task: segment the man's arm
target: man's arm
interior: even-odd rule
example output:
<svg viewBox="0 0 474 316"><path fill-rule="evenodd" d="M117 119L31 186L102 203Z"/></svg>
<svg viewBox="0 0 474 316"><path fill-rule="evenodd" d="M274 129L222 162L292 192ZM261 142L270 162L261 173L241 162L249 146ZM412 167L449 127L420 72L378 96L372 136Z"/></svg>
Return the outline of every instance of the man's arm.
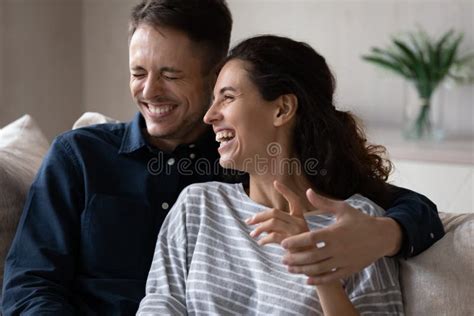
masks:
<svg viewBox="0 0 474 316"><path fill-rule="evenodd" d="M393 219L399 224L403 237L399 241L400 245L399 250L390 254L406 258L415 256L427 249L444 236L444 229L441 221L439 217L436 205L426 197L410 190L394 186L389 186L392 193L392 200L391 205L386 211L386 217Z"/></svg>
<svg viewBox="0 0 474 316"><path fill-rule="evenodd" d="M282 246L289 251L284 259L294 272L305 274L310 277L310 284L323 284L352 275L384 256L391 256L397 254L404 256L413 256L424 250L444 235L442 224L437 213L436 206L425 197L408 190L393 187L393 203L386 213L385 217L377 218L367 215L352 207L344 201L337 201L321 197L317 199L310 200L314 207L327 213L333 213L336 217L336 222L324 229L313 231L290 237L282 241ZM325 246L309 251L301 251L301 249L317 243Z"/></svg>
<svg viewBox="0 0 474 316"><path fill-rule="evenodd" d="M79 242L80 222L80 211L83 207L82 189L82 180L79 176L78 169L69 145L59 137L52 145L45 159L31 188L11 247L5 263L4 286L2 305L4 315L74 315L74 309L70 304L72 295L71 288L75 272L76 256Z"/></svg>

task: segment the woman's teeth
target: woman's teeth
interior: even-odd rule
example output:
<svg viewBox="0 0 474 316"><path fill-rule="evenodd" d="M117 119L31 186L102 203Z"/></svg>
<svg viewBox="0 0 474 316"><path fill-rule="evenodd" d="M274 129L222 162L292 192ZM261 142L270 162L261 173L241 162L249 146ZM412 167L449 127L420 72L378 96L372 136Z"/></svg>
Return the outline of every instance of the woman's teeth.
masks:
<svg viewBox="0 0 474 316"><path fill-rule="evenodd" d="M224 144L228 142L234 138L235 136L234 132L232 131L221 131L216 133L216 141Z"/></svg>
<svg viewBox="0 0 474 316"><path fill-rule="evenodd" d="M162 106L158 106L148 105L148 108L151 113L160 115L161 114L167 113L174 109L175 106L171 105Z"/></svg>

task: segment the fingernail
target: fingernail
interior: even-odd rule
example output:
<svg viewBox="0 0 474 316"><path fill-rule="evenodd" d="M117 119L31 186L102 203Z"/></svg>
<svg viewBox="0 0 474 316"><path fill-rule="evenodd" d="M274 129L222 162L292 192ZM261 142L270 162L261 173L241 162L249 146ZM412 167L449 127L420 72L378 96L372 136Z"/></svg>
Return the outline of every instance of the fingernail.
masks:
<svg viewBox="0 0 474 316"><path fill-rule="evenodd" d="M282 261L282 262L284 265L288 265L288 260L284 258Z"/></svg>
<svg viewBox="0 0 474 316"><path fill-rule="evenodd" d="M252 237L254 237L254 236L256 233L256 231L254 230L252 231L251 231L249 235Z"/></svg>
<svg viewBox="0 0 474 316"><path fill-rule="evenodd" d="M297 272L295 271L297 270L293 267L289 266L288 268L288 272L293 273Z"/></svg>
<svg viewBox="0 0 474 316"><path fill-rule="evenodd" d="M281 246L285 249L287 249L287 244L284 240L281 244Z"/></svg>
<svg viewBox="0 0 474 316"><path fill-rule="evenodd" d="M323 248L327 245L326 244L324 241L320 241L316 243L316 247L319 249Z"/></svg>

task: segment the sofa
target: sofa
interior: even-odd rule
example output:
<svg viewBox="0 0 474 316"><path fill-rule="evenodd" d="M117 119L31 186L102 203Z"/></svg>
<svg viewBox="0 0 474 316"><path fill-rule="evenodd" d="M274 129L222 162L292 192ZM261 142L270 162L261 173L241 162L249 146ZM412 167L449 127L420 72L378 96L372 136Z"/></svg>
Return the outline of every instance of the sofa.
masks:
<svg viewBox="0 0 474 316"><path fill-rule="evenodd" d="M474 315L474 213L460 214L439 212L447 234L432 247L423 253L408 260L400 260L401 272L401 279L406 315L412 316L435 315L463 316ZM3 272L4 260L15 231L29 187L32 182L44 156L48 149L49 143L32 117L26 115L0 129L0 267ZM97 113L86 113L77 120L72 128L77 128L89 125L117 121ZM3 279L1 272L0 285Z"/></svg>

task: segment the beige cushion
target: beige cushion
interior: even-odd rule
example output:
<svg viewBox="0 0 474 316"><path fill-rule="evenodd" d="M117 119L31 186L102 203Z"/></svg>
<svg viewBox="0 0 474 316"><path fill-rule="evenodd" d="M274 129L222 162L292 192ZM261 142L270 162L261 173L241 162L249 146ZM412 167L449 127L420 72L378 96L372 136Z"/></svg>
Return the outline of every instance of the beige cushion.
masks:
<svg viewBox="0 0 474 316"><path fill-rule="evenodd" d="M439 213L447 234L433 246L421 254L409 260L401 262L402 273L401 278L406 315L410 316L419 315L474 315L474 214L459 214Z"/></svg>
<svg viewBox="0 0 474 316"><path fill-rule="evenodd" d="M73 129L77 129L78 128L97 124L110 123L117 123L120 121L111 118L99 113L93 112L85 112L75 123L74 122Z"/></svg>
<svg viewBox="0 0 474 316"><path fill-rule="evenodd" d="M2 283L3 277L4 260L10 246L25 200L27 193L40 165L43 158L49 147L48 141L32 118L28 114L6 126L0 130L0 270L0 287Z"/></svg>

